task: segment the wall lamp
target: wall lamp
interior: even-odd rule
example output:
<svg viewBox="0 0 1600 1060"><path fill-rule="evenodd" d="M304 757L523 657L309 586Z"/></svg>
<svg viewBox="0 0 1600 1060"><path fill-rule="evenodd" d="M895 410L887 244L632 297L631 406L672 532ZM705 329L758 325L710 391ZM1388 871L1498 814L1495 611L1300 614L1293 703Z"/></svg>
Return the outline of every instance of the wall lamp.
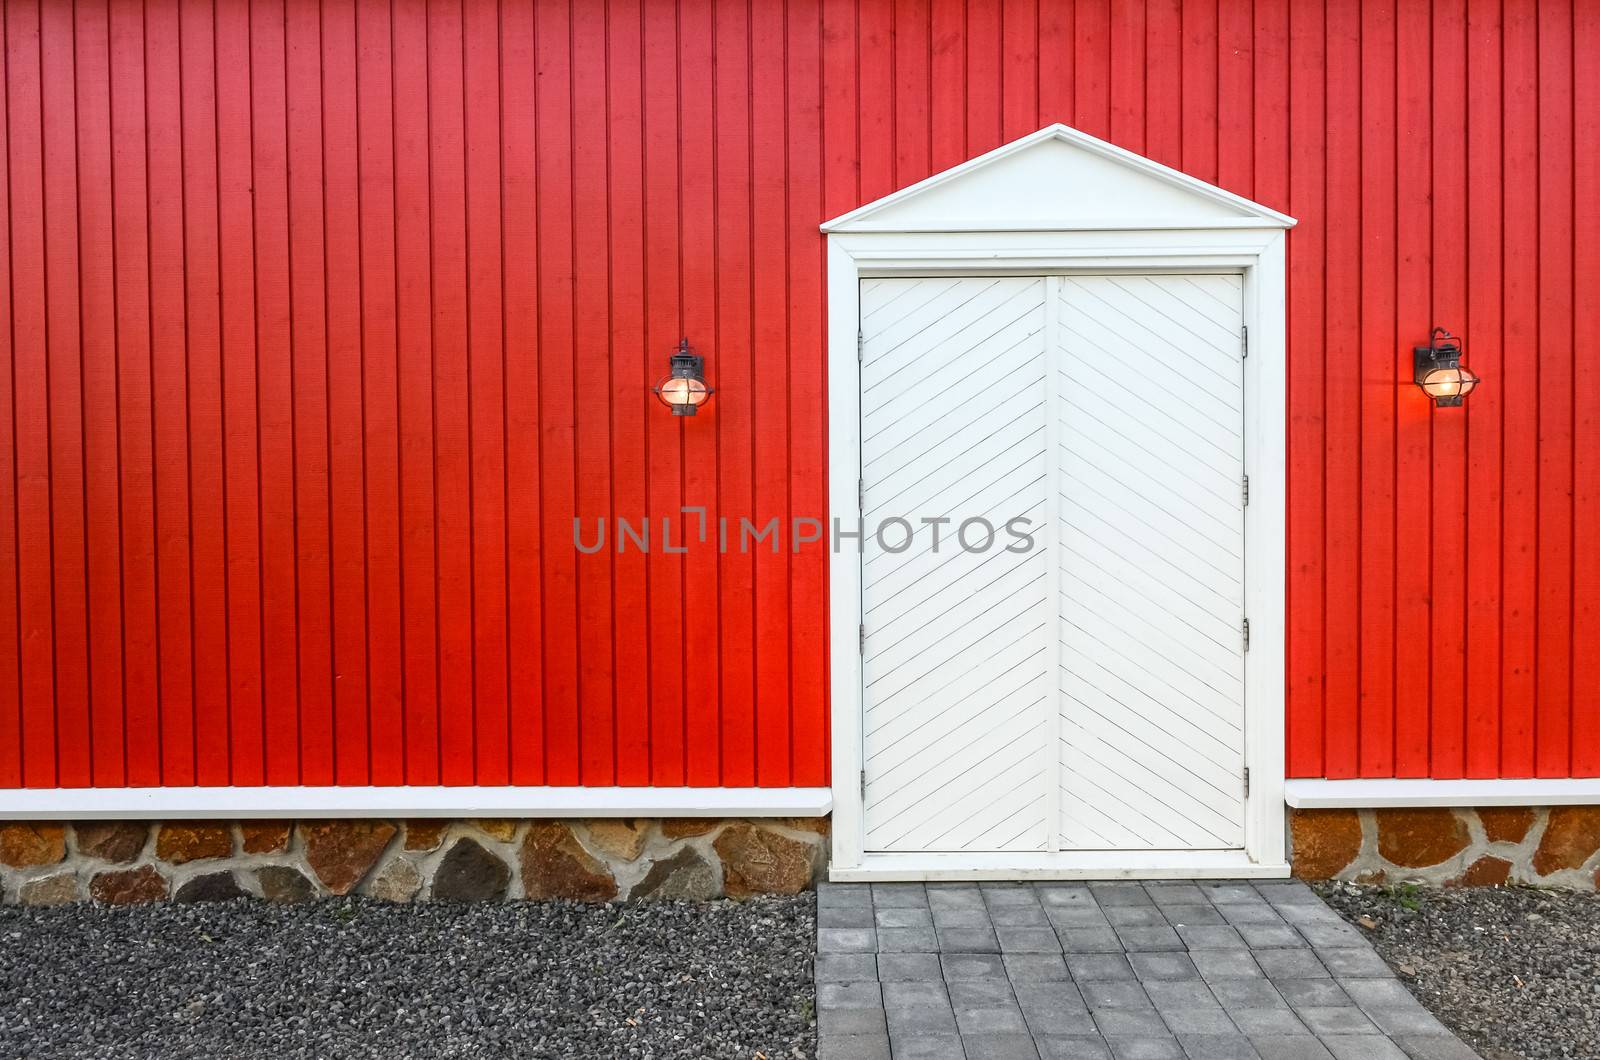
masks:
<svg viewBox="0 0 1600 1060"><path fill-rule="evenodd" d="M693 416L714 391L705 383L703 358L693 353L686 337L670 357L670 373L654 387L653 391L663 403L670 407L674 416Z"/></svg>
<svg viewBox="0 0 1600 1060"><path fill-rule="evenodd" d="M1461 364L1464 348L1463 340L1441 327L1434 327L1428 345L1414 347L1414 382L1433 400L1436 407L1457 407L1462 405L1465 397L1479 384L1479 378Z"/></svg>

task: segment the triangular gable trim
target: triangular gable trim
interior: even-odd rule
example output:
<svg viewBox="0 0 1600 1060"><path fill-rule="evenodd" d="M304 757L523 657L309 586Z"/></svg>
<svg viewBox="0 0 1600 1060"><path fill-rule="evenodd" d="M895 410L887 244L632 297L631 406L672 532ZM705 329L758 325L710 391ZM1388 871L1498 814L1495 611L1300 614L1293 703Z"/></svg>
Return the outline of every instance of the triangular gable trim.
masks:
<svg viewBox="0 0 1600 1060"><path fill-rule="evenodd" d="M1240 221L1252 227L1292 227L1297 223L1295 219L1258 203L1062 124L1056 123L827 221L820 226L823 232L846 232L880 212L949 182L968 176L1000 160L1025 151L1042 142L1058 140L1111 161L1130 170L1163 182L1188 193L1241 212ZM1108 228L1138 228L1137 219L1119 217L1108 221ZM863 229L880 230L874 226L861 225Z"/></svg>

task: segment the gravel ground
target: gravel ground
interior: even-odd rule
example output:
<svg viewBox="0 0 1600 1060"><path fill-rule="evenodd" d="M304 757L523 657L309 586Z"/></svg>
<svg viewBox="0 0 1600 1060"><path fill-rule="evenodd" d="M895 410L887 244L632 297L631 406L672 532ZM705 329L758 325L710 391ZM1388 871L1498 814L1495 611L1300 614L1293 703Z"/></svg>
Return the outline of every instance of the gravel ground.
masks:
<svg viewBox="0 0 1600 1060"><path fill-rule="evenodd" d="M560 1058L735 1058L779 1060L814 1056L815 899L803 897L708 903L657 902L623 906L576 905L565 902L395 906L354 898L280 907L256 901L118 908L79 905L46 909L0 908L0 1058L274 1058Z"/></svg>
<svg viewBox="0 0 1600 1060"><path fill-rule="evenodd" d="M1378 951L1397 971L1424 1004L1489 1060L1554 1060L1558 1058L1600 1059L1600 895L1507 888L1436 889L1328 885L1318 891L1341 915L1363 927Z"/></svg>

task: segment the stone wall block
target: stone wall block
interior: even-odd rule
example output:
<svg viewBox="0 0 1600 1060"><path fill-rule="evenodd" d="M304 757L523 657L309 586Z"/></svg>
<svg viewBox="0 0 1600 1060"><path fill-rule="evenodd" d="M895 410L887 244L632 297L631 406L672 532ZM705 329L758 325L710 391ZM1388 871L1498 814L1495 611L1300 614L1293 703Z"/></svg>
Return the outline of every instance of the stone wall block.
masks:
<svg viewBox="0 0 1600 1060"><path fill-rule="evenodd" d="M76 850L79 854L114 863L128 863L137 859L147 843L150 830L148 822L134 821L89 821L74 823L73 828Z"/></svg>
<svg viewBox="0 0 1600 1060"><path fill-rule="evenodd" d="M518 825L518 821L507 819L473 819L472 825L489 837L500 842L508 843L514 840Z"/></svg>
<svg viewBox="0 0 1600 1060"><path fill-rule="evenodd" d="M504 899L511 877L511 870L502 859L473 839L461 838L452 845L434 871L431 897L437 900L458 901L482 901Z"/></svg>
<svg viewBox="0 0 1600 1060"><path fill-rule="evenodd" d="M90 896L96 901L111 905L123 905L159 901L168 897L170 887L165 877L151 864L132 869L107 871L94 876L89 885Z"/></svg>
<svg viewBox="0 0 1600 1060"><path fill-rule="evenodd" d="M238 827L240 835L240 849L247 854L270 854L284 852L287 848L292 830L291 821L242 821Z"/></svg>
<svg viewBox="0 0 1600 1060"><path fill-rule="evenodd" d="M1378 809L1374 815L1377 823L1379 854L1391 864L1407 868L1423 868L1443 864L1465 851L1471 843L1469 831L1461 817L1453 811L1433 808Z"/></svg>
<svg viewBox="0 0 1600 1060"><path fill-rule="evenodd" d="M715 831L726 822L718 818L668 818L660 821L660 832L666 839L673 840L707 835Z"/></svg>
<svg viewBox="0 0 1600 1060"><path fill-rule="evenodd" d="M1295 876L1305 879L1324 879L1337 878L1359 858L1362 848L1362 823L1356 810L1331 809L1327 810L1299 810L1291 812L1291 844L1293 852L1292 871Z"/></svg>
<svg viewBox="0 0 1600 1060"><path fill-rule="evenodd" d="M380 900L398 903L411 902L421 890L423 878L415 863L407 859L396 857L375 873L365 888L367 894Z"/></svg>
<svg viewBox="0 0 1600 1060"><path fill-rule="evenodd" d="M812 880L814 865L813 850L810 845L753 824L736 824L722 830L713 845L722 862L725 893L731 897L746 897L760 893L795 894L807 888Z"/></svg>
<svg viewBox="0 0 1600 1060"><path fill-rule="evenodd" d="M240 887L232 871L225 870L194 876L181 884L174 895L174 901L181 903L192 903L226 901L247 897L248 893Z"/></svg>
<svg viewBox="0 0 1600 1060"><path fill-rule="evenodd" d="M1532 869L1542 877L1564 870L1581 868L1600 848L1600 806L1561 806L1550 809L1548 821L1532 861Z"/></svg>
<svg viewBox="0 0 1600 1060"><path fill-rule="evenodd" d="M445 833L448 829L451 822L445 819L412 819L405 821L404 850L416 852L436 850L440 846Z"/></svg>
<svg viewBox="0 0 1600 1060"><path fill-rule="evenodd" d="M586 822L584 827L587 837L587 847L601 856L624 861L634 861L642 852L649 833L645 823L632 819L593 819Z"/></svg>
<svg viewBox="0 0 1600 1060"><path fill-rule="evenodd" d="M66 856L65 829L63 825L47 822L16 821L0 824L0 864L16 868L26 868L60 863Z"/></svg>
<svg viewBox="0 0 1600 1060"><path fill-rule="evenodd" d="M156 844L156 858L173 865L181 865L194 861L227 857L233 853L232 835L226 825L208 821L173 821L162 823L159 827Z"/></svg>
<svg viewBox="0 0 1600 1060"><path fill-rule="evenodd" d="M1477 859L1459 876L1450 883L1459 886L1503 886L1509 881L1513 866L1509 861L1495 856L1485 856Z"/></svg>
<svg viewBox="0 0 1600 1060"><path fill-rule="evenodd" d="M303 844L305 861L324 886L335 895L346 895L357 885L377 861L399 830L393 823L383 820L326 820L300 823L299 829Z"/></svg>
<svg viewBox="0 0 1600 1060"><path fill-rule="evenodd" d="M1476 810L1476 815L1483 828L1486 840L1492 842L1521 843L1526 837L1536 817L1536 809L1529 807L1484 807Z"/></svg>
<svg viewBox="0 0 1600 1060"><path fill-rule="evenodd" d="M267 865L257 870L254 876L262 898L275 903L292 903L305 901L317 896L315 884L298 868L290 865Z"/></svg>
<svg viewBox="0 0 1600 1060"><path fill-rule="evenodd" d="M655 861L643 879L633 887L629 895L629 899L643 899L708 900L719 896L724 892L721 870L692 846L684 846L666 859Z"/></svg>
<svg viewBox="0 0 1600 1060"><path fill-rule="evenodd" d="M77 875L72 870L26 881L19 889L19 903L28 906L54 906L72 903L80 898Z"/></svg>
<svg viewBox="0 0 1600 1060"><path fill-rule="evenodd" d="M562 898L593 902L608 902L617 896L618 886L608 866L587 851L564 823L541 820L532 824L524 838L519 858L524 892L529 899Z"/></svg>

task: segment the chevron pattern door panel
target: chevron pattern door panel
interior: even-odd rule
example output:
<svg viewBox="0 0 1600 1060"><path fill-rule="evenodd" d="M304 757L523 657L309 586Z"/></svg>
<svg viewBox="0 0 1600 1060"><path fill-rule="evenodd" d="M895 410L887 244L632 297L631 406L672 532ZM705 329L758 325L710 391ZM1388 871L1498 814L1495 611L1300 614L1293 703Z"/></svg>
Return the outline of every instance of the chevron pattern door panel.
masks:
<svg viewBox="0 0 1600 1060"><path fill-rule="evenodd" d="M1005 524L1018 516L1032 518L1036 530L1047 518L1046 280L1035 278L942 278L868 280L861 285L863 483L866 533L863 549L865 826L867 851L1040 851L1048 848L1053 832L1053 575L1046 552L1005 550ZM962 523L982 518L1002 536L989 548L983 523Z"/></svg>
<svg viewBox="0 0 1600 1060"><path fill-rule="evenodd" d="M1116 276L878 278L861 283L865 848L872 852L1022 852L1237 848L1243 846L1243 447L1242 294L1239 276ZM1029 534L1029 547L1006 530L1008 522Z"/></svg>
<svg viewBox="0 0 1600 1060"><path fill-rule="evenodd" d="M1063 277L1057 294L1058 530L1060 669L1061 849L1232 849L1243 846L1243 447L1242 294L1238 276Z"/></svg>

